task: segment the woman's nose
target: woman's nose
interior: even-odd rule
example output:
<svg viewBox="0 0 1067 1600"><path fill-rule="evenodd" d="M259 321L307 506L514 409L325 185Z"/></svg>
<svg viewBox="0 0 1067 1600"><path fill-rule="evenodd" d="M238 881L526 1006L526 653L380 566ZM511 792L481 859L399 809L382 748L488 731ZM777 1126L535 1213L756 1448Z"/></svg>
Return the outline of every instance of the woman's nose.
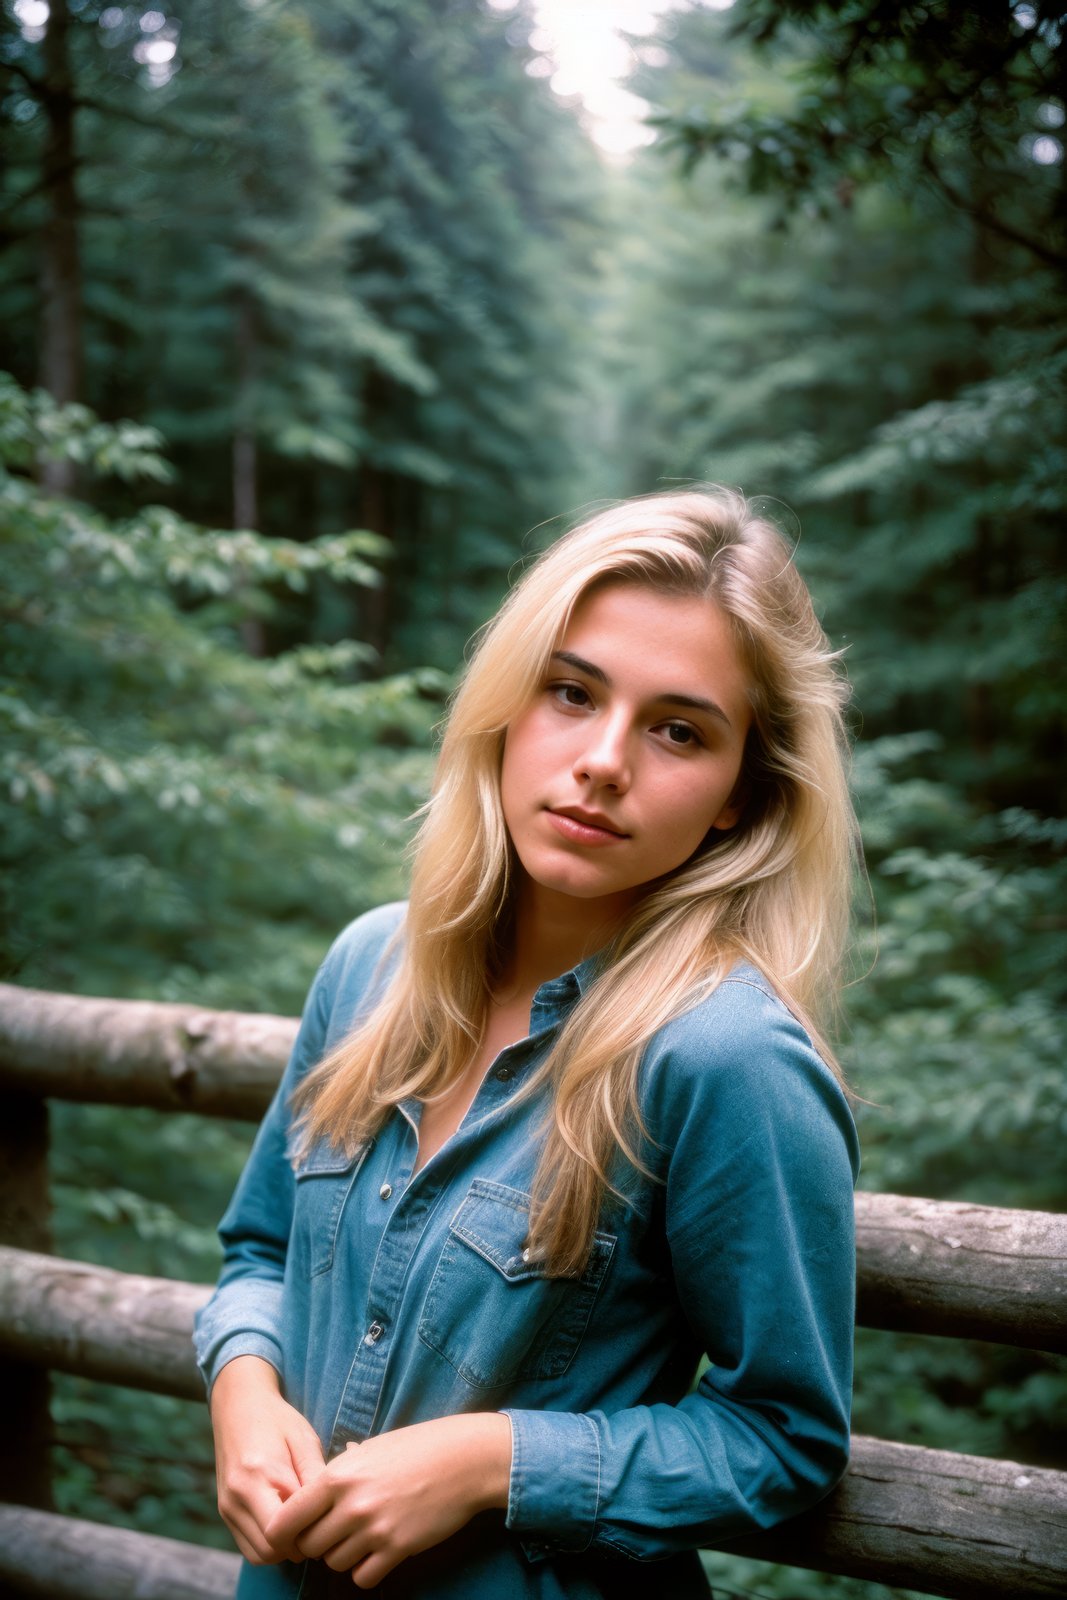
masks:
<svg viewBox="0 0 1067 1600"><path fill-rule="evenodd" d="M631 761L628 746L627 729L620 723L608 718L587 724L588 736L574 764L573 773L577 780L611 788L620 794L629 788L631 780Z"/></svg>

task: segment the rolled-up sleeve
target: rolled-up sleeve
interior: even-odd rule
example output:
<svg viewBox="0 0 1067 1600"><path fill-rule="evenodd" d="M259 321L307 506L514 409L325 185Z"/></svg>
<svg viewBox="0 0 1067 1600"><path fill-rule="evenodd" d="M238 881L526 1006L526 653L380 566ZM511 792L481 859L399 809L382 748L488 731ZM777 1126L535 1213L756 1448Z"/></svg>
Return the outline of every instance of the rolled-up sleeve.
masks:
<svg viewBox="0 0 1067 1600"><path fill-rule="evenodd" d="M209 1390L222 1366L239 1355L256 1354L282 1371L283 1329L283 1287L295 1200L295 1180L289 1157L292 1093L303 1078L377 1000L394 967L405 906L395 901L353 920L333 942L310 988L289 1062L259 1130L246 1165L218 1229L223 1248L223 1266L216 1291L195 1319L194 1340L198 1362Z"/></svg>
<svg viewBox="0 0 1067 1600"><path fill-rule="evenodd" d="M848 1460L855 1288L853 1194L858 1158L854 1125L842 1090L786 1007L760 986L730 980L707 1002L665 1029L646 1054L646 1122L663 1159L666 1246L679 1309L709 1359L700 1381L680 1402L577 1414L510 1410L514 1450L507 1520L531 1558L581 1549L650 1559L772 1525L820 1500L840 1478Z"/></svg>
<svg viewBox="0 0 1067 1600"><path fill-rule="evenodd" d="M298 1082L322 1057L329 1023L338 946L334 945L322 964L310 990L287 1067L255 1139L250 1155L218 1230L223 1249L223 1266L215 1292L195 1318L194 1339L198 1364L209 1390L223 1365L240 1355L257 1355L282 1370L282 1288L294 1200L294 1177L287 1153L291 1116L288 1103Z"/></svg>

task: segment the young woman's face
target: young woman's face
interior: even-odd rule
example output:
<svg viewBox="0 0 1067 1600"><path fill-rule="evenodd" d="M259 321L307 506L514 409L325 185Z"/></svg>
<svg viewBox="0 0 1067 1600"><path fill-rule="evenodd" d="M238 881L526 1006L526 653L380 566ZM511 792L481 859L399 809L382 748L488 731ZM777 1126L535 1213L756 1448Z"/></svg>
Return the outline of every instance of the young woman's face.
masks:
<svg viewBox="0 0 1067 1600"><path fill-rule="evenodd" d="M603 899L621 913L645 885L688 860L711 829L730 828L742 809L733 799L751 718L746 676L723 611L712 601L615 581L594 589L576 608L535 701L510 725L506 736L501 779L503 812L518 859L533 885L584 900Z"/></svg>

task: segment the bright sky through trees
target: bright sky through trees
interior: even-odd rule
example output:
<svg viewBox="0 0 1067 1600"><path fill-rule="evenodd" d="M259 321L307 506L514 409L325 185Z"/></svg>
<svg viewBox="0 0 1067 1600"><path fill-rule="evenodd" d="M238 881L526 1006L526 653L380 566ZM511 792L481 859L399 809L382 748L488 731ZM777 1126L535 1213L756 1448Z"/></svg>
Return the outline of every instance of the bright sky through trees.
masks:
<svg viewBox="0 0 1067 1600"><path fill-rule="evenodd" d="M641 59L651 65L664 64L663 49L654 39L658 20L671 10L690 9L671 0L536 0L534 7L537 23L529 41L536 54L527 68L531 75L549 78L553 90L563 98L578 98L584 109L588 128L597 145L609 155L624 156L655 137L643 123L649 104L625 88L625 79ZM518 0L486 0L491 9L504 14L516 9ZM727 10L734 0L696 0L696 5L715 10Z"/></svg>

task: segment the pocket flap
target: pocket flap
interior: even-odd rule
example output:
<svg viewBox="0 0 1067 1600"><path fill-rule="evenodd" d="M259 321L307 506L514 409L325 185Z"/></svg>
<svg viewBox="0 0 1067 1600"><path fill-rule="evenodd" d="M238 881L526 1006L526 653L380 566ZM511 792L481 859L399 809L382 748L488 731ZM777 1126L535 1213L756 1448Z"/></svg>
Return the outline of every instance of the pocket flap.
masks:
<svg viewBox="0 0 1067 1600"><path fill-rule="evenodd" d="M340 1176L350 1171L361 1159L368 1147L368 1141L357 1146L353 1152L348 1153L342 1148L326 1141L319 1141L294 1164L295 1177L298 1182L307 1178L323 1176Z"/></svg>
<svg viewBox="0 0 1067 1600"><path fill-rule="evenodd" d="M511 1282L552 1277L543 1261L533 1256L526 1242L529 1227L530 1197L522 1192L489 1180L474 1179L450 1226L453 1233ZM615 1240L610 1235L597 1233L589 1262L579 1281L592 1286L599 1285L612 1255Z"/></svg>

